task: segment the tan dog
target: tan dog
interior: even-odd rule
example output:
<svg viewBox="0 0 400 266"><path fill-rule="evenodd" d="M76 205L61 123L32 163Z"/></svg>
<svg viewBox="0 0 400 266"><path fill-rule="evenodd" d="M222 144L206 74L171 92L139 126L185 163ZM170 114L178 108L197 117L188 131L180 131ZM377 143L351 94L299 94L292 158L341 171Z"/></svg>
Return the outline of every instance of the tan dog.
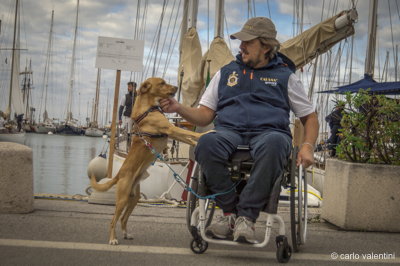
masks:
<svg viewBox="0 0 400 266"><path fill-rule="evenodd" d="M160 111L151 109L151 107L157 106L160 99L171 97L176 93L177 87L167 84L162 78L150 78L141 84L131 117L132 119L139 120L138 125L140 132L144 132L153 135L159 135L156 137L143 136L159 154L167 145L168 137L191 145L195 145L202 134L182 129L171 124L165 116ZM127 222L140 197L140 190L139 185L141 177L146 175L146 170L154 160L155 156L145 144L142 138L135 136L132 139L131 148L126 158L117 175L105 184L97 184L94 174L91 178L91 185L95 190L102 191L106 191L117 183L116 196L116 206L115 213L110 225L110 231L109 244L114 245L118 244L115 231L116 224L120 217L124 209L125 211L121 219L121 225L123 233L125 239L132 239L127 232ZM133 132L136 131L134 126ZM159 134L168 136L160 136Z"/></svg>

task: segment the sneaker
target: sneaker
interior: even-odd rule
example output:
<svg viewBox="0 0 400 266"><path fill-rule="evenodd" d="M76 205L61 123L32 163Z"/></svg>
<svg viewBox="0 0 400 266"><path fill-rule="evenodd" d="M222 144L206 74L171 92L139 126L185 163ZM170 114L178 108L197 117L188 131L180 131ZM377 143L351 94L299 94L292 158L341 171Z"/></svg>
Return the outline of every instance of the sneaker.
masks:
<svg viewBox="0 0 400 266"><path fill-rule="evenodd" d="M234 226L235 224L236 215L234 214L228 214L230 215L218 216L216 218L216 222L212 224L208 227L206 232L207 234L220 239L225 239L232 235Z"/></svg>
<svg viewBox="0 0 400 266"><path fill-rule="evenodd" d="M241 216L236 219L233 236L234 236L234 241L248 243L252 244L256 244L259 242L256 240L255 233L255 228L254 224L249 218L242 216Z"/></svg>

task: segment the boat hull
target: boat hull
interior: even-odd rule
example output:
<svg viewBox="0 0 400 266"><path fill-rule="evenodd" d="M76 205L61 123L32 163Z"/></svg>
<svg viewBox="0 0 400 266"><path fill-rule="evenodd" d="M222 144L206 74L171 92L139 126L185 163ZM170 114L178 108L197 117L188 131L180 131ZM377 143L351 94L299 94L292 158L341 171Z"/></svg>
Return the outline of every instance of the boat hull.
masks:
<svg viewBox="0 0 400 266"><path fill-rule="evenodd" d="M39 125L37 128L36 133L47 134L50 132L54 132L52 133L56 132L56 128L54 127L43 126Z"/></svg>
<svg viewBox="0 0 400 266"><path fill-rule="evenodd" d="M80 128L68 125L62 125L58 127L56 131L57 134L68 135L84 135L84 130Z"/></svg>
<svg viewBox="0 0 400 266"><path fill-rule="evenodd" d="M85 136L94 137L102 137L104 133L103 131L97 128L87 128L85 131Z"/></svg>

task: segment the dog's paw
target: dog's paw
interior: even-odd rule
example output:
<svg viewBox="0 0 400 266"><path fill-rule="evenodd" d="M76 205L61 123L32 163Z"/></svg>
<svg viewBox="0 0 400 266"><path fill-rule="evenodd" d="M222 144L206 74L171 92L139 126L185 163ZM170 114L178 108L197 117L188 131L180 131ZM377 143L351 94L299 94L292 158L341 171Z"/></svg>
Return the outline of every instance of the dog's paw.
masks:
<svg viewBox="0 0 400 266"><path fill-rule="evenodd" d="M112 245L118 245L119 244L117 239L113 239L109 241L109 244Z"/></svg>

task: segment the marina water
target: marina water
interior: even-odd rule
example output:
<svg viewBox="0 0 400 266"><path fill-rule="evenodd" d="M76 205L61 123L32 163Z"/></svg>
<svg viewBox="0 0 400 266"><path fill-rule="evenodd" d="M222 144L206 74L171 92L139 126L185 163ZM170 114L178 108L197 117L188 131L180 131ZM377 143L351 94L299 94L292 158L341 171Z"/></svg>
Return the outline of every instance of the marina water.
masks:
<svg viewBox="0 0 400 266"><path fill-rule="evenodd" d="M77 194L86 195L85 189L89 186L90 181L87 175L87 167L89 162L101 153L106 143L106 139L81 136L47 135L45 134L26 134L26 140L24 144L32 148L33 154L34 186L34 193L41 193L58 194L73 195Z"/></svg>

